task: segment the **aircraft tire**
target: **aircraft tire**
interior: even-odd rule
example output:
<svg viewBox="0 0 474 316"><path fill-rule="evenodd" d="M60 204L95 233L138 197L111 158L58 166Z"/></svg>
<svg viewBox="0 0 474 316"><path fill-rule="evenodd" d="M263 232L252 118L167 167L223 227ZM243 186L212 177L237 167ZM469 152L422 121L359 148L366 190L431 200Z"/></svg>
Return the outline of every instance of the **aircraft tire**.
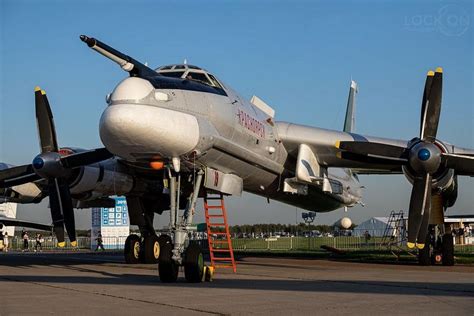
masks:
<svg viewBox="0 0 474 316"><path fill-rule="evenodd" d="M138 264L140 261L140 240L139 236L138 236L134 234L128 236L125 242L124 248L124 252L125 262L128 264Z"/></svg>
<svg viewBox="0 0 474 316"><path fill-rule="evenodd" d="M453 238L451 234L444 234L442 240L442 264L445 266L452 266L455 264L454 255L454 247Z"/></svg>
<svg viewBox="0 0 474 316"><path fill-rule="evenodd" d="M198 283L202 281L204 272L204 261L202 252L200 247L196 244L190 244L185 252L184 265L185 279L190 283Z"/></svg>
<svg viewBox="0 0 474 316"><path fill-rule="evenodd" d="M173 245L170 243L165 243L161 249L160 254L158 266L158 270L160 279L163 283L169 283L176 282L178 275L179 270L179 266L172 260L172 253Z"/></svg>
<svg viewBox="0 0 474 316"><path fill-rule="evenodd" d="M160 251L160 244L158 240L159 237L155 235L152 235L145 237L143 241L141 250L142 252L142 262L146 264L157 264L159 259Z"/></svg>
<svg viewBox="0 0 474 316"><path fill-rule="evenodd" d="M428 266L432 264L431 255L431 250L430 252L431 245L430 240L431 240L429 232L425 240L425 246L423 249L419 249L418 252L418 261L419 265L424 266Z"/></svg>
<svg viewBox="0 0 474 316"><path fill-rule="evenodd" d="M170 236L165 234L163 234L157 237L159 238L157 239L159 243L161 249L163 246L163 245L168 243L171 244L172 242L172 240Z"/></svg>

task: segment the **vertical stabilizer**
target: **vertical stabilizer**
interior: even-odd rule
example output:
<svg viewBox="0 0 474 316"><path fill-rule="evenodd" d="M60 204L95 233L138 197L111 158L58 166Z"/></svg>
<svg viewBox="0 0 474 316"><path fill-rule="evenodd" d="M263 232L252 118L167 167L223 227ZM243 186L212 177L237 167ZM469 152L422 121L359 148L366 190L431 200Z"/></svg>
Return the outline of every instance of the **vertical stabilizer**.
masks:
<svg viewBox="0 0 474 316"><path fill-rule="evenodd" d="M355 131L355 113L356 99L356 95L358 92L357 84L355 81L351 80L351 82L348 99L345 119L343 131L345 132L349 132L350 133Z"/></svg>

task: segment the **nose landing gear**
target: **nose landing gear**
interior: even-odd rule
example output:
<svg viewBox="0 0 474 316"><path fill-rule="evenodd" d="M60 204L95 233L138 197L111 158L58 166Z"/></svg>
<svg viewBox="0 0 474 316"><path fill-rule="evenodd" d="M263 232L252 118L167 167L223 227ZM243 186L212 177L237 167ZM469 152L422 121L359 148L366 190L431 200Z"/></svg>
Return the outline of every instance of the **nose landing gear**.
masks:
<svg viewBox="0 0 474 316"><path fill-rule="evenodd" d="M159 258L158 270L161 282L174 282L177 280L179 267L184 266L185 277L187 281L192 283L201 282L205 273L205 267L202 252L200 248L197 244L189 243L189 234L192 230L193 217L196 203L200 189L204 173L201 169L196 173L193 186L193 192L189 195L187 205L182 215L179 214L179 205L181 190L181 178L180 174L168 168L170 199L170 223L169 227L172 237L172 242L166 242L161 249L161 254Z"/></svg>

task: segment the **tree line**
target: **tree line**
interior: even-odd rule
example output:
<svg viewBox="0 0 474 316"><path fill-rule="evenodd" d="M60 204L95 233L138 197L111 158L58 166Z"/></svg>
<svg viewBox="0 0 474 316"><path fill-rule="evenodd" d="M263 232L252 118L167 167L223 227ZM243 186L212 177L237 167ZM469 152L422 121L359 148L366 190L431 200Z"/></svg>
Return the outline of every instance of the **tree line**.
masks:
<svg viewBox="0 0 474 316"><path fill-rule="evenodd" d="M295 235L301 235L305 233L305 232L317 230L321 233L330 233L334 231L334 227L329 225L310 225L303 223L299 223L298 225L292 224L264 224L242 225L235 225L229 227L231 233L239 235L242 234L266 234L285 233Z"/></svg>

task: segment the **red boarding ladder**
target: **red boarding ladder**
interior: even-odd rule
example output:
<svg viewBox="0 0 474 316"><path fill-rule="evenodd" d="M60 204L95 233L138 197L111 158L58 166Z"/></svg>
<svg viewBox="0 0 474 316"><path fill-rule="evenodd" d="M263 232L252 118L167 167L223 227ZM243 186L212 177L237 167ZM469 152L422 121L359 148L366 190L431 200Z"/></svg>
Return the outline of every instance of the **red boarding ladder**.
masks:
<svg viewBox="0 0 474 316"><path fill-rule="evenodd" d="M236 267L230 235L229 228L227 221L226 211L222 194L214 194L206 193L204 200L205 215L207 227L207 232L208 240L211 262L211 266L215 268L232 268L234 273L236 272Z"/></svg>

